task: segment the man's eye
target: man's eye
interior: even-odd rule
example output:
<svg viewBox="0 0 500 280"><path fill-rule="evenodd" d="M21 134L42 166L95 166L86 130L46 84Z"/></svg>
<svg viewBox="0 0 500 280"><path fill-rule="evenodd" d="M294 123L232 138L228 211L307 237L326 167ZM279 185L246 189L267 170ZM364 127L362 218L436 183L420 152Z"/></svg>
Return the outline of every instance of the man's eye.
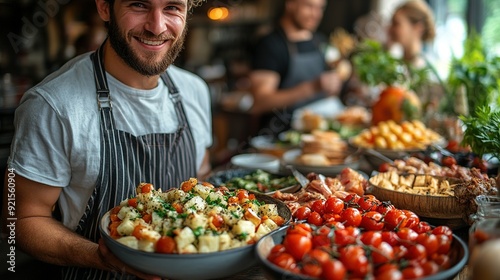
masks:
<svg viewBox="0 0 500 280"><path fill-rule="evenodd" d="M171 11L180 11L180 8L176 6L168 6L164 9Z"/></svg>
<svg viewBox="0 0 500 280"><path fill-rule="evenodd" d="M145 5L143 3L139 2L135 2L131 4L131 6L141 8L145 8Z"/></svg>

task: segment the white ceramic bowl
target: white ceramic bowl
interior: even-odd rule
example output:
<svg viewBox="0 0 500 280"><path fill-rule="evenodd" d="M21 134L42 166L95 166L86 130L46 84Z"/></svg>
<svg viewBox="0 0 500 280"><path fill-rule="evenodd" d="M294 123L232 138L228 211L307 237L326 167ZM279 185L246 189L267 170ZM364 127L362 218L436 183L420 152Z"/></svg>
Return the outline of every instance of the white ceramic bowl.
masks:
<svg viewBox="0 0 500 280"><path fill-rule="evenodd" d="M190 280L195 279L199 280L229 277L245 270L257 264L257 260L255 256L255 244L229 250L212 253L182 254L165 254L145 252L131 248L116 241L109 234L110 212L108 212L101 218L100 225L100 231L106 245L111 251L117 257L125 263L138 270L151 274L156 275L173 280ZM277 204L279 215L286 220L285 226L291 221L292 215L290 209L281 201L264 194L254 193L258 201Z"/></svg>
<svg viewBox="0 0 500 280"><path fill-rule="evenodd" d="M280 160L278 157L271 155L267 154L255 153L251 153L247 154L242 154L231 157L231 163L236 166L249 169L261 169L267 171L276 173L279 170Z"/></svg>

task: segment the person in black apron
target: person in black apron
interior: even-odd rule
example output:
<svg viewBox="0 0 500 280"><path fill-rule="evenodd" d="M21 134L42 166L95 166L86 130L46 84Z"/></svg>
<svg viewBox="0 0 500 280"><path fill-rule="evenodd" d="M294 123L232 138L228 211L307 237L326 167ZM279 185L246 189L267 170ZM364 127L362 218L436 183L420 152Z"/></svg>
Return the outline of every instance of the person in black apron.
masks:
<svg viewBox="0 0 500 280"><path fill-rule="evenodd" d="M285 5L285 10L275 31L263 38L257 45L255 52L253 70L250 76L253 89L254 102L251 112L263 114L260 134L270 134L276 136L281 132L290 129L292 119L292 115L295 110L329 95L335 95L339 93L342 83L338 74L328 70L321 44L327 43L315 31L322 18L326 4L326 0L286 0Z"/></svg>
<svg viewBox="0 0 500 280"><path fill-rule="evenodd" d="M32 243L31 253L42 245L37 245L28 237L37 227L46 229L52 226L53 239L47 237L45 246L52 247L56 244L66 251L59 253L79 260L75 262L64 260L60 255L54 256L50 255L50 250L43 255L43 260L57 264L78 263L83 267L63 266L62 271L62 279L135 279L137 275L145 279L155 279L156 277L142 273L125 265L109 252L100 239L99 220L105 213L128 197L135 196L136 188L141 182L148 182L164 190L178 186L187 179L200 175L200 171L206 172L208 158L206 154L201 167L198 171L196 161L197 155L195 142L179 91L169 74L170 70L159 70L161 79L156 82L165 84L168 89L165 93L173 104L178 123L177 129L171 133L157 133L135 136L130 133L117 129L113 112L113 93L109 89L106 75L113 73L104 67L105 61L116 71L127 71L135 77L142 76L150 82L159 74L147 75L124 63L126 59L116 51L116 41L112 42L113 32L109 31L110 36L90 58L92 62L96 92L95 105L98 109L100 126L100 166L95 185L76 229L76 233L85 239L79 237L51 218L51 201L56 199L61 192L60 188L53 187L32 181L19 175L15 177L19 186L16 191L19 196L19 205L18 212L20 216L18 224L22 224L22 229L19 233L19 242ZM159 14L184 19L183 24L175 23L157 24L154 28L158 27L155 31L164 28L178 29L177 35L184 29L188 10L199 1L192 0L185 7L182 1L177 3L153 1L146 4L138 10L150 9L148 15ZM102 0L98 0L98 8L106 7L106 11L112 10L111 20L113 20L113 12L119 4L121 14L125 9L139 9L122 3L115 4ZM158 17L148 16L144 29L149 28ZM44 200L43 204L29 204L29 200ZM39 208L38 212L26 209L33 205ZM31 228L26 226L27 221L33 221ZM128 69L120 69L119 63ZM46 278L58 278L48 274ZM165 4L170 12L165 12ZM45 198L45 191L50 193ZM175 6L179 9L170 9ZM141 162L149 164L136 164Z"/></svg>

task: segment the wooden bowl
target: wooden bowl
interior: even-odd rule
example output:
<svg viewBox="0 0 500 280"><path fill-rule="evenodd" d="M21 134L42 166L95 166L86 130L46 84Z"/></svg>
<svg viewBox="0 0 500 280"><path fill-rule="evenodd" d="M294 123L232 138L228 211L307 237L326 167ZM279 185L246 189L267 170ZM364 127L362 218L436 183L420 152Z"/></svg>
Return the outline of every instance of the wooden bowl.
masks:
<svg viewBox="0 0 500 280"><path fill-rule="evenodd" d="M423 217L447 219L454 218L462 218L462 210L456 198L452 196L441 196L423 195L400 192L401 191L395 191L372 185L371 193L380 200L385 201L390 201L397 208L410 210Z"/></svg>
<svg viewBox="0 0 500 280"><path fill-rule="evenodd" d="M454 229L460 228L466 225L464 218L463 220L464 211L459 203L457 198L453 196L443 196L416 194L393 190L392 190L375 185L371 182L370 183L369 192L382 201L390 201L396 208L401 209L409 210L413 212L423 219L434 225L446 225ZM453 181L453 177L448 179Z"/></svg>

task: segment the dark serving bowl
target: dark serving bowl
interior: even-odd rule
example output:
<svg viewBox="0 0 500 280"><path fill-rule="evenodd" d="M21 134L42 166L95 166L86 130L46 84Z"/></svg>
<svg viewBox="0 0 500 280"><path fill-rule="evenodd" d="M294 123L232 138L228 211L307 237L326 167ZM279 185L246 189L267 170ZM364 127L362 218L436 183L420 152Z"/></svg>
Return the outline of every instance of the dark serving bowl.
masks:
<svg viewBox="0 0 500 280"><path fill-rule="evenodd" d="M198 280L222 278L231 276L245 270L258 263L255 257L255 244L233 249L211 253L181 254L165 254L145 252L131 248L116 241L109 234L110 212L107 212L101 219L99 228L106 245L116 257L128 265L140 271L170 279L196 279ZM282 202L267 195L255 193L257 200L265 202L267 204L277 204L279 215L285 219L285 225L291 221L292 215L289 208Z"/></svg>
<svg viewBox="0 0 500 280"><path fill-rule="evenodd" d="M230 169L226 170L220 171L210 177L205 180L212 184L216 187L226 183L234 178L242 178L255 172L255 169ZM300 189L300 185L298 184L279 189L282 192L292 193L297 191ZM278 178L288 176L292 176L290 175L277 174L266 172L270 174L274 178ZM262 192L268 195L272 195L275 191L271 191L267 192Z"/></svg>
<svg viewBox="0 0 500 280"><path fill-rule="evenodd" d="M256 243L255 253L257 258L262 265L267 279L277 279L312 280L317 278L312 278L305 275L297 274L279 267L267 260L267 256L269 255L270 251L275 244L281 243L286 233L288 227L284 227L263 237ZM451 264L450 268L433 275L426 277L420 279L422 280L440 280L453 279L464 267L468 261L469 253L467 245L458 236L454 235L450 250L450 260Z"/></svg>

